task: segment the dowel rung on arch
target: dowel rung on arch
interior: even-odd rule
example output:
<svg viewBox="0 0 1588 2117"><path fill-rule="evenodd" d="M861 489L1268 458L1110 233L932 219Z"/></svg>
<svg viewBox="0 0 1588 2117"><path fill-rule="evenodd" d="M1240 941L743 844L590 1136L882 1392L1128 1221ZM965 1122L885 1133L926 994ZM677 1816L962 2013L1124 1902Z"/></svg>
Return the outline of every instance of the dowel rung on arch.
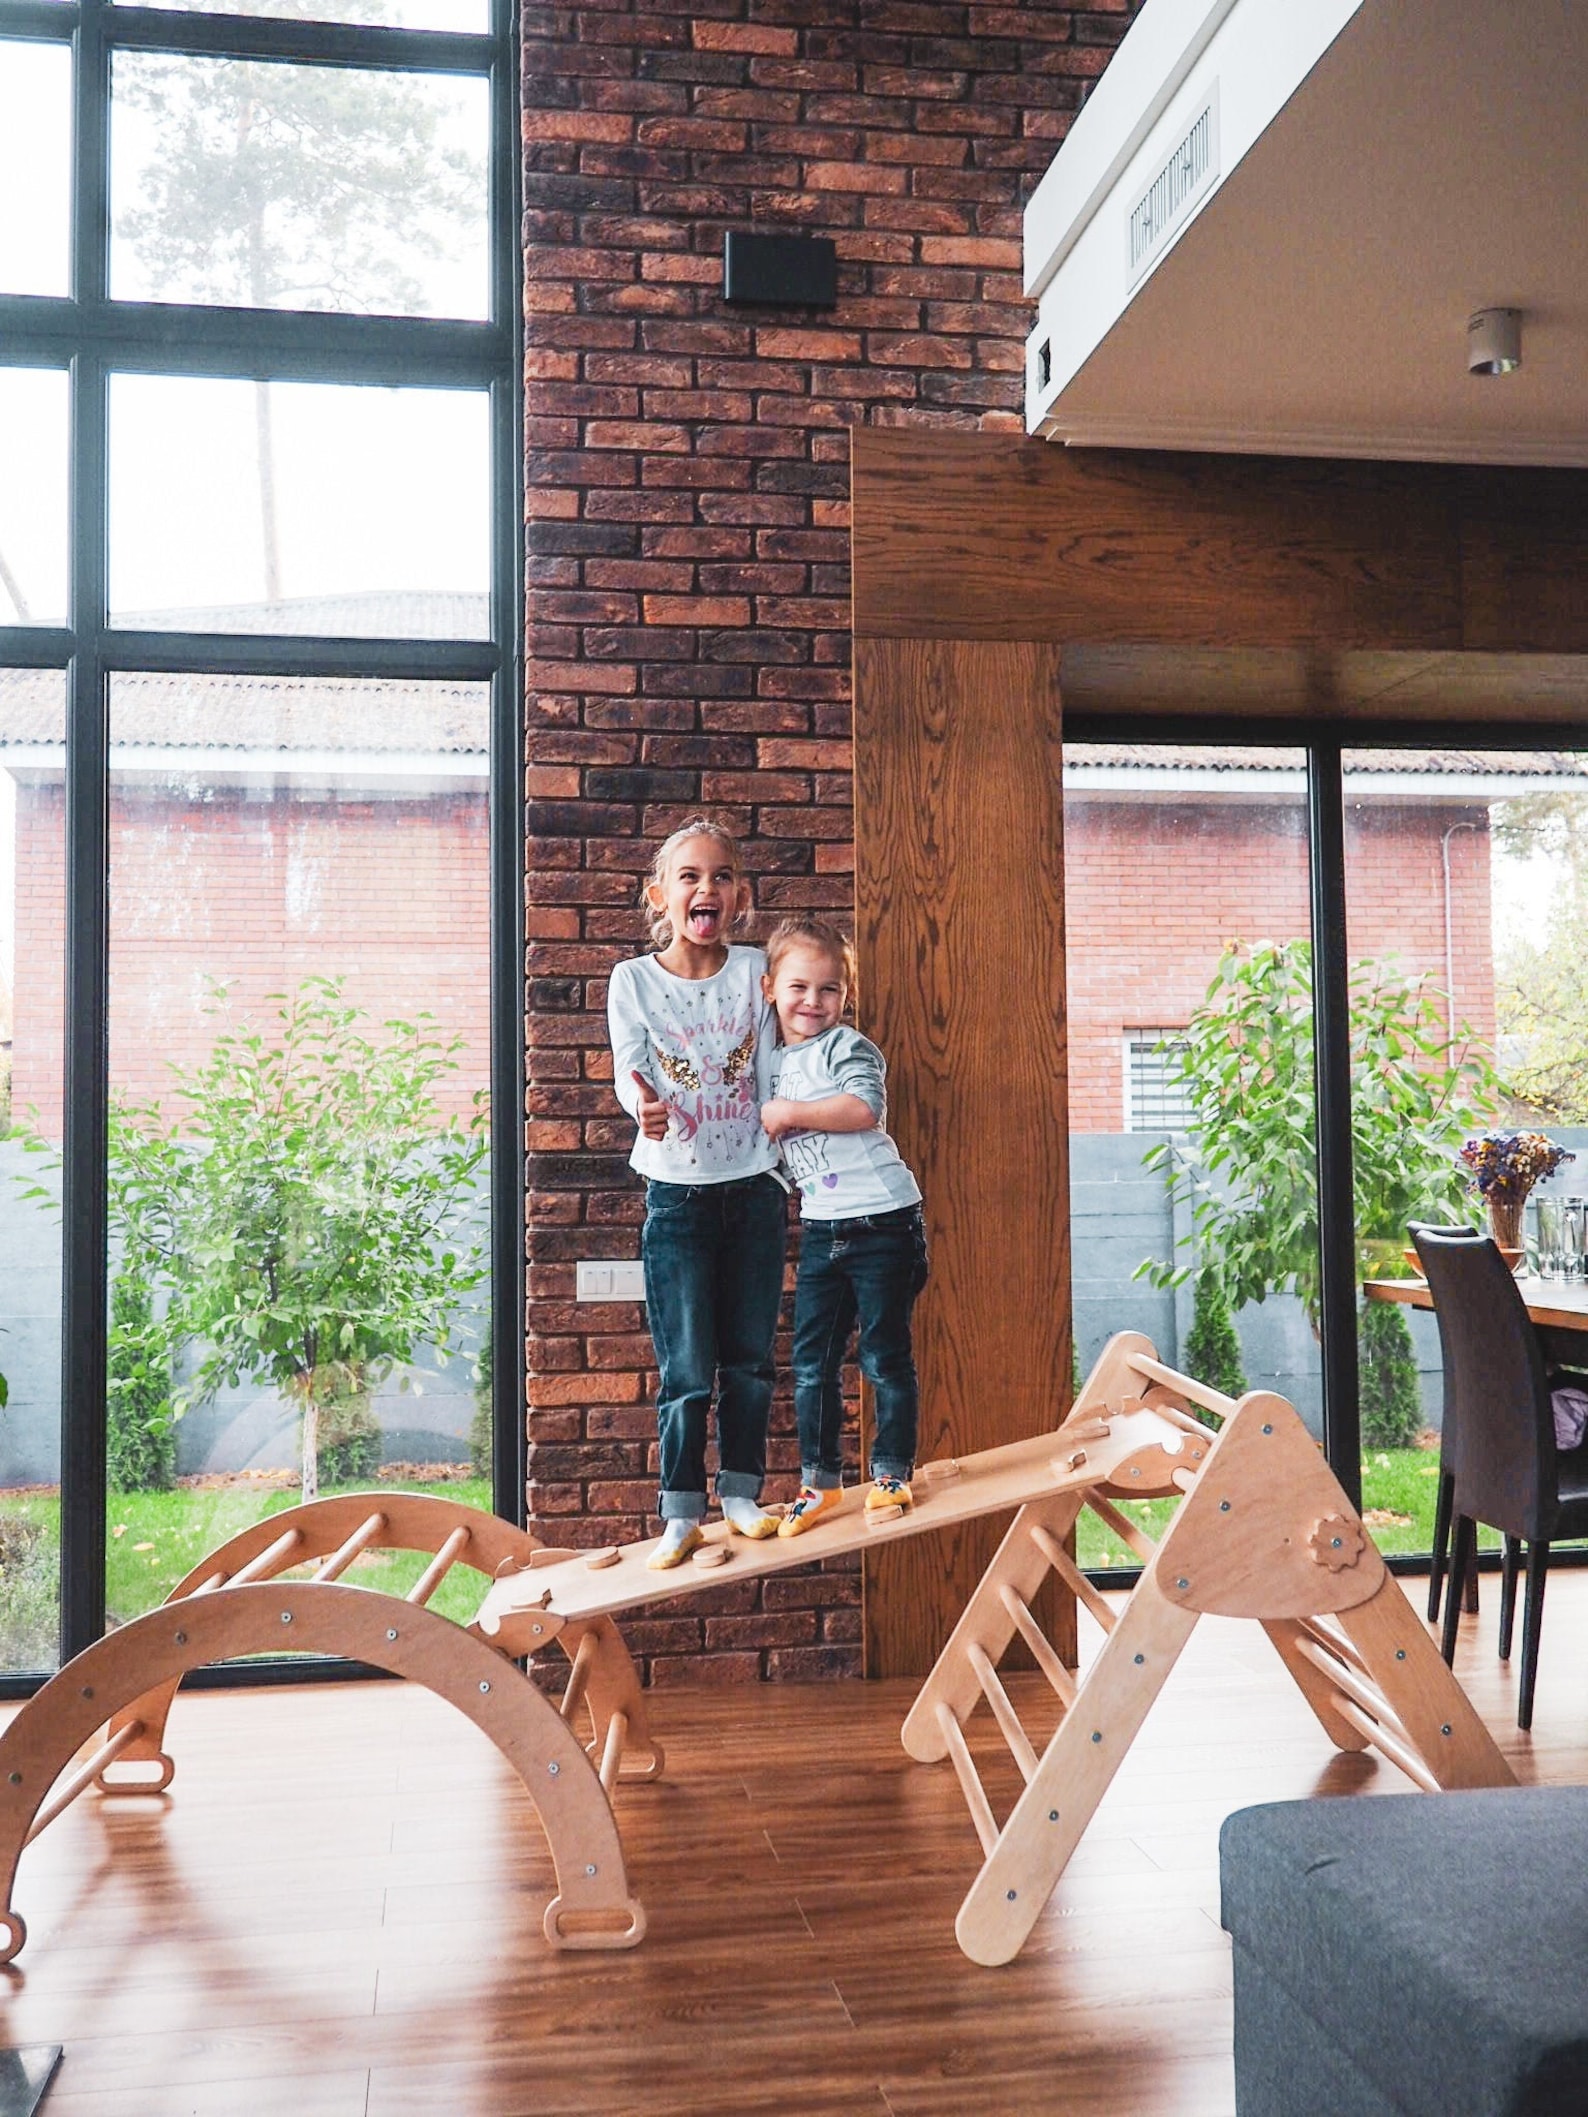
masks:
<svg viewBox="0 0 1588 2117"><path fill-rule="evenodd" d="M380 1537L386 1526L386 1517L379 1511L368 1516L340 1547L325 1558L311 1576L317 1582L330 1582L339 1578L359 1555Z"/></svg>
<svg viewBox="0 0 1588 2117"><path fill-rule="evenodd" d="M143 1721L134 1719L122 1724L79 1768L40 1810L30 1828L24 1843L31 1844L100 1774L125 1749L144 1733Z"/></svg>
<svg viewBox="0 0 1588 2117"><path fill-rule="evenodd" d="M450 1532L428 1565L407 1593L405 1600L414 1605L426 1604L469 1543L472 1533L466 1525L459 1525Z"/></svg>

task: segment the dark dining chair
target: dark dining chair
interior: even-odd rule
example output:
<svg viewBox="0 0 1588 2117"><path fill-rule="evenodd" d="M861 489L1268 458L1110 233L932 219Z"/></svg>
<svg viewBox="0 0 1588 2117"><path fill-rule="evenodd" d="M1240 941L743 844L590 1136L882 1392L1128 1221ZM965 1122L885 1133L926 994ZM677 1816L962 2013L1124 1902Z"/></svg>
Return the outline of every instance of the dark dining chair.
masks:
<svg viewBox="0 0 1588 2117"><path fill-rule="evenodd" d="M1477 1523L1501 1530L1505 1540L1498 1652L1509 1659L1520 1549L1526 1544L1526 1591L1517 1725L1526 1731L1531 1724L1548 1557L1553 1541L1588 1535L1588 1449L1563 1455L1556 1448L1549 1380L1542 1351L1513 1274L1490 1238L1424 1227L1414 1237L1432 1295L1456 1406L1452 1535L1442 1648L1447 1664L1453 1662L1463 1584L1475 1560Z"/></svg>
<svg viewBox="0 0 1588 2117"><path fill-rule="evenodd" d="M1439 1620L1443 1584L1447 1578L1454 1488L1455 1445L1459 1414L1455 1385L1455 1367L1446 1342L1443 1318L1436 1305L1435 1318L1439 1331L1444 1388L1441 1426L1439 1475L1432 1543L1427 1614L1430 1624ZM1421 1261L1420 1235L1426 1231L1453 1238L1477 1242L1485 1238L1477 1229L1439 1224L1412 1224L1408 1232ZM1466 1606L1471 1612L1478 1609L1476 1570L1470 1572L1466 1585ZM1428 1273L1423 1259L1424 1277Z"/></svg>

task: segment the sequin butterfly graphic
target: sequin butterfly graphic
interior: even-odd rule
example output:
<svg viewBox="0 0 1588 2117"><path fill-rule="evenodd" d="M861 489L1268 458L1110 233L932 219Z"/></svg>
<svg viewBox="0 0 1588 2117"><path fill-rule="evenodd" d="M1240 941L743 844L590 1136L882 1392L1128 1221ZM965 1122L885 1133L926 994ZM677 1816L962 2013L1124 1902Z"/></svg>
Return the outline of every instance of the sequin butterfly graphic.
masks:
<svg viewBox="0 0 1588 2117"><path fill-rule="evenodd" d="M668 1081L676 1088L697 1091L702 1087L698 1071L686 1056L669 1053L657 1047L656 1054L658 1065Z"/></svg>
<svg viewBox="0 0 1588 2117"><path fill-rule="evenodd" d="M726 1084L731 1086L739 1082L746 1072L752 1060L756 1037L755 1030L753 1026L738 1045L728 1053L723 1063L723 1077Z"/></svg>

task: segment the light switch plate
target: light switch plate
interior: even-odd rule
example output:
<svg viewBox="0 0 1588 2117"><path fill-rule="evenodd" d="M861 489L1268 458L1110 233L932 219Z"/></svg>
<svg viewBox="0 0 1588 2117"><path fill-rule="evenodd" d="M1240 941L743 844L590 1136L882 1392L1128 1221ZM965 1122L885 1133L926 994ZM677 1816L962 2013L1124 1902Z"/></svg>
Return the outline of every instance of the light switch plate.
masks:
<svg viewBox="0 0 1588 2117"><path fill-rule="evenodd" d="M576 1264L576 1300L580 1302L644 1302L644 1265L638 1260L579 1260Z"/></svg>

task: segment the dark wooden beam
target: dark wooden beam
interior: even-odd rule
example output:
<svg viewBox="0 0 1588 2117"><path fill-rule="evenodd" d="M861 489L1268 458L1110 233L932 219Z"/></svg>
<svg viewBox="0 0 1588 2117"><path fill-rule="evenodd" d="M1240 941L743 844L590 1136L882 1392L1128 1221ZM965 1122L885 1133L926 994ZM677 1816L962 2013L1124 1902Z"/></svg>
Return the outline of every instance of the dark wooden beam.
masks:
<svg viewBox="0 0 1588 2117"><path fill-rule="evenodd" d="M922 1386L921 1460L957 1455L1052 1429L1068 1402L1071 1348L1061 744L1058 650L1044 643L873 640L856 642L856 889L861 1023L890 1059L890 1125L925 1194L932 1276L917 1311L916 1346ZM866 1668L872 1674L923 1674L929 1669L1008 1522L980 1521L886 1549L883 1531L865 1561ZM1056 1643L1074 1650L1072 1608Z"/></svg>

